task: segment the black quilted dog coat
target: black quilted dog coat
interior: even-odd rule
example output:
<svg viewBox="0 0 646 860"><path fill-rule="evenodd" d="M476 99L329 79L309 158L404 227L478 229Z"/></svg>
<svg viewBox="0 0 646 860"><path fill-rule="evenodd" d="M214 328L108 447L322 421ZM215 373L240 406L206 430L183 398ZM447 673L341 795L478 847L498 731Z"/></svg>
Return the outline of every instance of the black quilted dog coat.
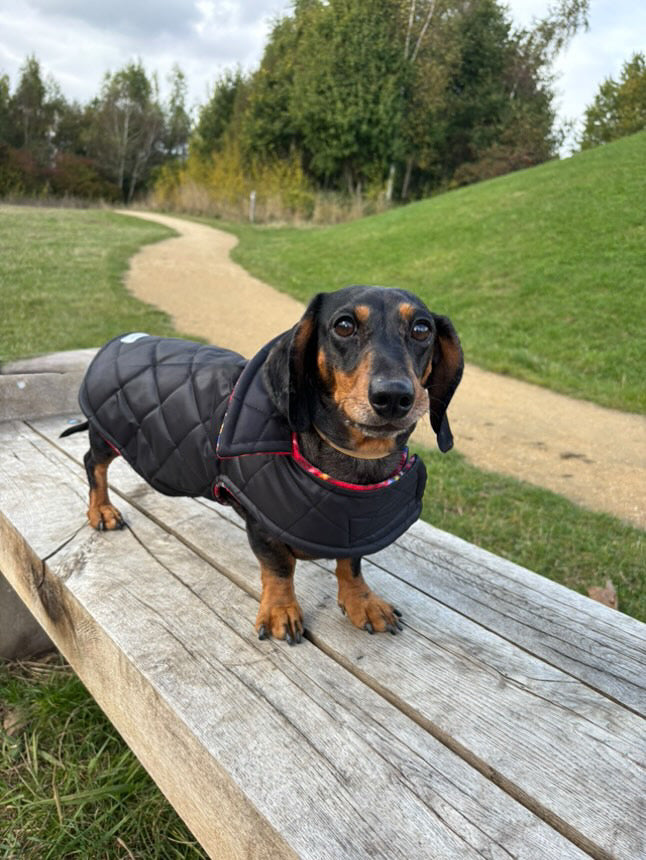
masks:
<svg viewBox="0 0 646 860"><path fill-rule="evenodd" d="M248 362L236 352L178 339L162 338L136 333L115 338L101 349L88 368L79 393L79 402L92 427L155 489L167 495L201 496L227 504L228 493L274 537L292 547L315 557L355 557L375 552L393 542L419 517L426 476L424 464L404 451L400 468L387 480L375 485L354 485L336 481L310 464L300 454L297 438L271 401L265 387L262 368L275 339Z"/></svg>

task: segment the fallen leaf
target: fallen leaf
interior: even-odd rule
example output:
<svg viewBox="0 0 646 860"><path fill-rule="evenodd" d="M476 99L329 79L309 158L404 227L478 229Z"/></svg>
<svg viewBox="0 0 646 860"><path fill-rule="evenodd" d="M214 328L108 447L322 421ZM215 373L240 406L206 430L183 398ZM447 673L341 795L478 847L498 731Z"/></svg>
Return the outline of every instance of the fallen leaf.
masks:
<svg viewBox="0 0 646 860"><path fill-rule="evenodd" d="M595 586L588 588L588 595L594 600L614 609L618 609L618 600L616 590L612 582L608 579L606 582L605 587Z"/></svg>
<svg viewBox="0 0 646 860"><path fill-rule="evenodd" d="M27 721L22 713L18 710L7 710L4 715L3 724L3 729L9 737L16 735L21 729L25 727Z"/></svg>

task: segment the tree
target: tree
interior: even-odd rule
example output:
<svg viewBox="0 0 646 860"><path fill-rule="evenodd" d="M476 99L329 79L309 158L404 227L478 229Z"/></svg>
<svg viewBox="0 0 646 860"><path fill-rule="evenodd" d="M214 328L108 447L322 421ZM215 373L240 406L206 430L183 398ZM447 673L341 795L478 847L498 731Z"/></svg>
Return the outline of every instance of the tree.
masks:
<svg viewBox="0 0 646 860"><path fill-rule="evenodd" d="M430 127L429 119L442 103L448 82L447 71L448 59L454 60L455 56L452 17L447 15L447 3L434 0L403 0L399 5L400 33L404 34L401 48L406 71L405 80L407 85L402 93L404 104L399 138L401 151L405 154L405 166L401 189L401 199L407 200L414 166L426 171L432 163L437 161L436 144L439 129L437 123ZM396 168L394 163L391 167L391 180L389 184L389 199L392 193Z"/></svg>
<svg viewBox="0 0 646 860"><path fill-rule="evenodd" d="M236 111L240 116L240 123L242 149L249 158L288 158L294 149L302 150L302 142L293 116L291 102L294 86L294 77L297 60L298 43L302 32L305 3L295 3L294 16L282 18L274 25L259 68L252 76L244 92L236 92Z"/></svg>
<svg viewBox="0 0 646 860"><path fill-rule="evenodd" d="M624 62L618 82L609 77L601 84L593 102L585 111L585 122L583 132L579 141L581 149L587 149L636 132L646 128L646 59L644 53L636 52L630 59Z"/></svg>
<svg viewBox="0 0 646 860"><path fill-rule="evenodd" d="M9 143L15 147L30 151L38 163L46 164L50 157L55 109L54 99L48 98L48 88L43 80L39 61L32 55L27 58L21 70L18 84L10 102L10 119Z"/></svg>
<svg viewBox="0 0 646 860"><path fill-rule="evenodd" d="M235 152L240 167L252 172L259 163L300 162L308 177L321 186L355 193L367 185L386 186L389 200L398 174L403 199L455 181L464 182L541 162L555 154L553 95L549 66L558 51L584 22L589 0L559 0L531 29L515 31L501 0L294 0L291 13L274 23L259 69L248 79L228 71L217 83L208 103L202 108L191 148L198 158Z"/></svg>
<svg viewBox="0 0 646 860"><path fill-rule="evenodd" d="M322 182L345 186L349 193L357 192L365 181L383 180L395 156L401 119L404 64L398 38L398 20L393 14L393 0L331 0L324 4L310 1L301 8L301 27L294 62L293 88L289 104L289 112L303 145L309 170Z"/></svg>
<svg viewBox="0 0 646 860"><path fill-rule="evenodd" d="M64 101L58 105L55 126L52 142L57 152L71 153L80 156L87 156L89 135L93 120L93 111L91 106L83 106L76 102Z"/></svg>
<svg viewBox="0 0 646 860"><path fill-rule="evenodd" d="M553 81L549 71L554 58L576 31L587 24L588 0L561 0L528 29L515 30L505 8L496 0L405 0L401 10L404 20L408 14L404 52L411 67L412 85L407 95L403 129L404 147L407 153L401 198L408 197L409 180L418 195L437 185L473 181L539 163L556 154L557 140L554 130Z"/></svg>
<svg viewBox="0 0 646 860"><path fill-rule="evenodd" d="M11 109L10 86L9 76L3 73L0 77L0 144L8 144L11 132Z"/></svg>
<svg viewBox="0 0 646 860"><path fill-rule="evenodd" d="M216 81L212 92L207 103L200 108L197 125L191 143L192 148L202 157L207 157L213 152L222 149L226 135L232 125L236 103L245 87L245 81L239 69L234 71L226 70Z"/></svg>
<svg viewBox="0 0 646 860"><path fill-rule="evenodd" d="M176 63L168 79L171 87L170 94L166 108L166 117L164 139L166 154L172 158L178 158L182 161L186 159L191 128L191 119L186 108L187 85L185 75Z"/></svg>
<svg viewBox="0 0 646 860"><path fill-rule="evenodd" d="M164 115L159 103L157 82L155 78L149 80L141 62L131 63L114 74L106 73L100 95L94 105L94 113L89 148L90 152L99 162L107 177L117 184L126 202L132 201L137 186L145 181L152 167L163 159Z"/></svg>

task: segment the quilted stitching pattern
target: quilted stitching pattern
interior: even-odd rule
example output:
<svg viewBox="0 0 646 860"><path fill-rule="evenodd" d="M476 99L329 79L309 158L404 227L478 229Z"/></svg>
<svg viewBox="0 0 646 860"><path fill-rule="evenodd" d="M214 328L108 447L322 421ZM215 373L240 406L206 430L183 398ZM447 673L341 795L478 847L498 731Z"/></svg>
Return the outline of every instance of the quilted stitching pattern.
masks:
<svg viewBox="0 0 646 860"><path fill-rule="evenodd" d="M258 352L250 361L237 382L223 422L218 443L218 453L223 457L265 453L291 453L291 431L285 419L277 412L268 397L263 381L262 368L268 354L278 337Z"/></svg>
<svg viewBox="0 0 646 860"><path fill-rule="evenodd" d="M99 432L121 451L126 460L155 488L166 494L197 496L208 494L217 474L215 441L228 398L246 362L238 353L177 339L164 339L147 336L128 344L116 337L98 353L88 370L79 397L81 406Z"/></svg>
<svg viewBox="0 0 646 860"><path fill-rule="evenodd" d="M126 344L118 337L105 346L90 365L79 395L81 406L96 430L111 442L151 485L165 494L212 497L213 486L225 486L273 537L314 556L335 557L364 555L379 550L400 536L419 516L426 474L419 459L397 482L377 490L359 492L320 481L310 475L291 458L291 431L286 421L275 410L264 388L262 368L273 341L248 363L236 353L187 341L146 336ZM219 432L218 454L214 447Z"/></svg>

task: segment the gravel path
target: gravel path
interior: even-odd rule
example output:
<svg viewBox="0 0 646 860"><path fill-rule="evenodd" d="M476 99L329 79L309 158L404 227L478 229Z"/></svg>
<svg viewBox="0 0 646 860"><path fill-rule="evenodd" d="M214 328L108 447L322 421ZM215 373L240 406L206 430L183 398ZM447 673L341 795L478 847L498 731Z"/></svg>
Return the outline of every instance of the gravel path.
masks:
<svg viewBox="0 0 646 860"><path fill-rule="evenodd" d="M467 365L463 379L449 410L457 448L474 464L542 486L590 509L607 512L646 529L646 419L563 396L542 388ZM252 277L228 256L237 241L232 235L207 226L155 213L123 212L170 226L181 235L144 248L132 258L126 286L139 298L170 313L178 329L250 356L279 331L287 329L301 316L303 305ZM427 422L415 432L416 440L434 448L434 439Z"/></svg>

